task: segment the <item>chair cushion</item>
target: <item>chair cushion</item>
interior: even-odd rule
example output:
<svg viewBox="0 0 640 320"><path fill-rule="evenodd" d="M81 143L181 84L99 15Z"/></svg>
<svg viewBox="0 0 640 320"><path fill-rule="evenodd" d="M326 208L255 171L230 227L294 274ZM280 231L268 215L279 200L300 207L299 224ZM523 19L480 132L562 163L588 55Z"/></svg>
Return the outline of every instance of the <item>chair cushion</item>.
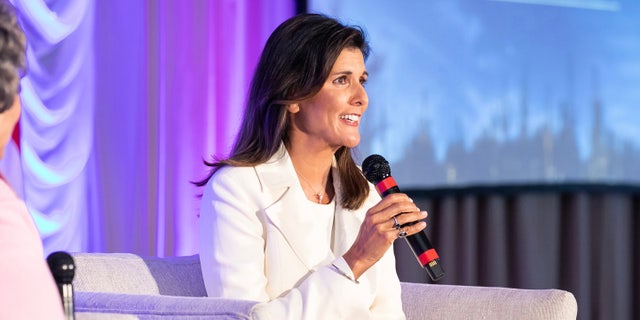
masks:
<svg viewBox="0 0 640 320"><path fill-rule="evenodd" d="M87 319L100 319L96 314L112 314L126 316L134 315L138 319L187 319L191 320L202 319L248 319L251 308L256 302L249 301L201 297L187 297L152 295L139 295L97 292L76 292L74 302L75 311L80 316L85 314Z"/></svg>
<svg viewBox="0 0 640 320"><path fill-rule="evenodd" d="M569 292L557 289L519 289L496 287L486 287L406 283L402 283L402 293L403 307L408 320L419 319L477 319L510 320L514 319L527 320L575 320L577 316L577 303L574 296Z"/></svg>
<svg viewBox="0 0 640 320"><path fill-rule="evenodd" d="M131 294L164 295L202 297L207 295L202 278L199 259L198 255L160 258L152 257L141 257L137 255L126 253L72 253L76 268L76 274L73 281L74 290L88 292L105 292Z"/></svg>

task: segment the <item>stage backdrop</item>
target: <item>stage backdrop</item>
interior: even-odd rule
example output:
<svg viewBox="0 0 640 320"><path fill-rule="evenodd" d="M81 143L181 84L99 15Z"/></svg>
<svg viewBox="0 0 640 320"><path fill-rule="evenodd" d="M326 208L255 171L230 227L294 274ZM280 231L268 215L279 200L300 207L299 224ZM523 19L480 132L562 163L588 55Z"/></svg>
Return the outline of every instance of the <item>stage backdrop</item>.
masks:
<svg viewBox="0 0 640 320"><path fill-rule="evenodd" d="M432 187L477 184L528 183L581 181L615 183L640 183L640 89L640 2L629 0L523 0L431 1L411 0L402 2L361 0L347 1L309 0L309 9L338 17L345 22L360 25L368 32L373 50L368 62L370 107L363 120L363 137L360 149L363 158L370 153L380 153L390 161L395 179L407 187Z"/></svg>
<svg viewBox="0 0 640 320"><path fill-rule="evenodd" d="M159 256L197 253L198 190L189 182L203 178L207 171L201 161L215 154L228 153L241 115L245 94L260 51L269 34L280 23L295 13L295 3L290 0L267 1L233 0L218 1L128 0L91 1L83 0L53 0L49 1L13 0L28 37L28 76L22 81L21 158L23 181L14 184L25 188L18 193L23 194L41 232L47 253L57 250L78 251L117 251ZM12 156L9 176L15 177L19 171Z"/></svg>
<svg viewBox="0 0 640 320"><path fill-rule="evenodd" d="M368 32L373 50L367 65L370 107L363 118L360 157L379 152L389 160L396 182L429 214L427 233L440 255L446 275L439 283L445 284L531 288L562 288L576 295L579 320L640 318L640 167L640 1L622 0L399 1L365 0L341 1L310 0L309 9L338 17L345 22L362 26ZM404 242L395 243L398 275L402 281L431 282Z"/></svg>

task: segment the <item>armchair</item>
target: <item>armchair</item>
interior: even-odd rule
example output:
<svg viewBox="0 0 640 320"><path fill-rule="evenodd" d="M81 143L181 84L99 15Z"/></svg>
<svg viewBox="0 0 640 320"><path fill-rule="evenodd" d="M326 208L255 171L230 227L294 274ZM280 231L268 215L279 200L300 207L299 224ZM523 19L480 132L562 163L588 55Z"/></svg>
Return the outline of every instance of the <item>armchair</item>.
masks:
<svg viewBox="0 0 640 320"><path fill-rule="evenodd" d="M250 319L249 314L254 302L207 297L201 273L198 255L165 258L143 257L126 253L74 253L76 271L74 280L76 320L125 319ZM401 283L403 306L408 320L421 319L577 319L577 303L572 293L558 289L532 290L504 288Z"/></svg>

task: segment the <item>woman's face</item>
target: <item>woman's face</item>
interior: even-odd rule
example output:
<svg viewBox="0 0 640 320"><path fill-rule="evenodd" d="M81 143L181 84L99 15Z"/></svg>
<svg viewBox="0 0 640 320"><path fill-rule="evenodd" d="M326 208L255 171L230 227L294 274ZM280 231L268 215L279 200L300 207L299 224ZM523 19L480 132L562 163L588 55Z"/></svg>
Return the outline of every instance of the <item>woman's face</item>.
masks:
<svg viewBox="0 0 640 320"><path fill-rule="evenodd" d="M5 147L9 140L16 124L20 116L21 105L19 96L16 95L12 106L0 114L0 160L4 154Z"/></svg>
<svg viewBox="0 0 640 320"><path fill-rule="evenodd" d="M291 114L291 123L290 136L293 142L302 138L304 143L322 147L328 146L335 150L342 146L355 147L360 141L359 127L361 118L368 106L368 97L363 85L368 77L362 53L358 48L344 48L333 66L329 76L318 93L312 97L297 104L287 106Z"/></svg>

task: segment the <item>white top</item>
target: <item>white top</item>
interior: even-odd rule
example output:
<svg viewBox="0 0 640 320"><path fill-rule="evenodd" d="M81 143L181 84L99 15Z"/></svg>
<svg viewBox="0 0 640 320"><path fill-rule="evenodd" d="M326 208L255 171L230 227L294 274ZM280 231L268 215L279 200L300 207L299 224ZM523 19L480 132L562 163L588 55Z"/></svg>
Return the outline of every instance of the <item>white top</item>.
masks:
<svg viewBox="0 0 640 320"><path fill-rule="evenodd" d="M335 196L329 204L321 204L307 200L306 207L301 213L303 222L316 227L309 229L308 236L317 247L311 250L310 257L313 261L317 261L316 264L321 264L335 259L331 250L331 246L333 243L333 229L335 209Z"/></svg>

